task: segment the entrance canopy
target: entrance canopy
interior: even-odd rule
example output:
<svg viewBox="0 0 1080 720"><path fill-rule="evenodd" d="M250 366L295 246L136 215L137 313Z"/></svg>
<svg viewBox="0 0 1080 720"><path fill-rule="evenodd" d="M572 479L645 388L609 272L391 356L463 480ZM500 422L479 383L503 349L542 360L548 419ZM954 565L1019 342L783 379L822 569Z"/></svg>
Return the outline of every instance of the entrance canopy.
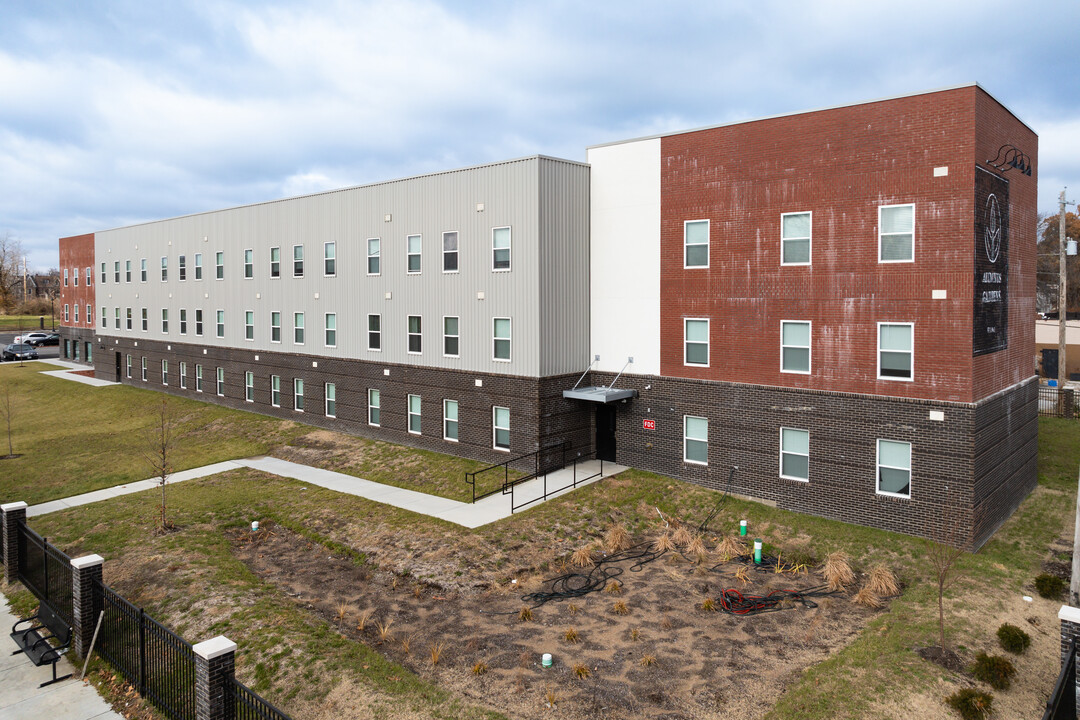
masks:
<svg viewBox="0 0 1080 720"><path fill-rule="evenodd" d="M605 404L638 397L638 391L633 389L625 389L601 386L575 388L563 391L563 398L576 399Z"/></svg>

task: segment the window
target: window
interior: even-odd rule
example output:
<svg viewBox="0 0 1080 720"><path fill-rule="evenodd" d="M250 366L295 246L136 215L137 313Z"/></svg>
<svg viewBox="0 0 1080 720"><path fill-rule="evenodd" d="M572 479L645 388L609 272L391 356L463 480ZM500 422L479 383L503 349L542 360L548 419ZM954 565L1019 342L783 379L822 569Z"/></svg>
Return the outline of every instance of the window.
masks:
<svg viewBox="0 0 1080 720"><path fill-rule="evenodd" d="M294 277L303 277L304 273L304 249L302 245L295 245L293 248L293 273Z"/></svg>
<svg viewBox="0 0 1080 720"><path fill-rule="evenodd" d="M107 328L107 322L108 316L106 307L101 307L101 324L100 322L102 328Z"/></svg>
<svg viewBox="0 0 1080 720"><path fill-rule="evenodd" d="M782 478L804 481L809 481L809 434L807 430L781 427L780 432L780 474Z"/></svg>
<svg viewBox="0 0 1080 720"><path fill-rule="evenodd" d="M194 270L195 274L194 279L197 280L203 280L203 272L202 253L196 253L194 257Z"/></svg>
<svg viewBox="0 0 1080 720"><path fill-rule="evenodd" d="M367 240L367 275L379 275L381 271L380 266L381 238L372 238Z"/></svg>
<svg viewBox="0 0 1080 720"><path fill-rule="evenodd" d="M459 318L454 316L446 316L444 319L444 331L443 335L444 339L444 356L455 357L459 357Z"/></svg>
<svg viewBox="0 0 1080 720"><path fill-rule="evenodd" d="M907 442L877 439L877 493L902 497L910 497L911 463L911 444Z"/></svg>
<svg viewBox="0 0 1080 720"><path fill-rule="evenodd" d="M161 257L161 281L167 281L168 273L167 269L168 267L168 257Z"/></svg>
<svg viewBox="0 0 1080 720"><path fill-rule="evenodd" d="M126 355L126 376L129 380L132 376L132 371L133 359L131 354Z"/></svg>
<svg viewBox="0 0 1080 720"><path fill-rule="evenodd" d="M878 379L907 380L913 380L913 323L878 323Z"/></svg>
<svg viewBox="0 0 1080 720"><path fill-rule="evenodd" d="M69 284L69 271L66 267L63 272L64 281L64 285L66 288Z"/></svg>
<svg viewBox="0 0 1080 720"><path fill-rule="evenodd" d="M147 259L144 258L140 260L140 282L147 282L148 278L148 266Z"/></svg>
<svg viewBox="0 0 1080 720"><path fill-rule="evenodd" d="M280 397L281 387L280 376L276 375L271 375L271 405L274 407L280 407Z"/></svg>
<svg viewBox="0 0 1080 720"><path fill-rule="evenodd" d="M421 396L409 394L408 397L408 432L411 434L421 434Z"/></svg>
<svg viewBox="0 0 1080 720"><path fill-rule="evenodd" d="M812 212L799 212L797 213L786 213L781 215L782 234L781 241L781 265L810 265L811 258Z"/></svg>
<svg viewBox="0 0 1080 720"><path fill-rule="evenodd" d="M64 320L65 324L70 323L70 304L64 304Z"/></svg>
<svg viewBox="0 0 1080 720"><path fill-rule="evenodd" d="M195 379L196 383L195 388L196 392L203 392L203 370L201 364L196 364L195 369Z"/></svg>
<svg viewBox="0 0 1080 720"><path fill-rule="evenodd" d="M72 275L73 285L78 288L79 282L79 274L77 269L72 269ZM65 276L68 271L65 267Z"/></svg>
<svg viewBox="0 0 1080 720"><path fill-rule="evenodd" d="M369 425L376 426L380 426L380 391L376 389L368 389L368 421Z"/></svg>
<svg viewBox="0 0 1080 720"><path fill-rule="evenodd" d="M106 283L106 276L107 272L106 267L106 262L101 262L101 283Z"/></svg>
<svg viewBox="0 0 1080 720"><path fill-rule="evenodd" d="M781 372L792 373L809 374L811 367L810 349L811 337L811 323L800 321L781 321Z"/></svg>
<svg viewBox="0 0 1080 720"><path fill-rule="evenodd" d="M126 330L133 330L133 317L132 308L126 308Z"/></svg>
<svg viewBox="0 0 1080 720"><path fill-rule="evenodd" d="M125 282L129 284L132 280L132 264L130 260L125 260Z"/></svg>
<svg viewBox="0 0 1080 720"><path fill-rule="evenodd" d="M253 249L244 249L244 279L252 279L254 275L253 264Z"/></svg>
<svg viewBox="0 0 1080 720"><path fill-rule="evenodd" d="M493 446L496 450L505 451L510 451L510 411L508 407L496 407L493 407Z"/></svg>
<svg viewBox="0 0 1080 720"><path fill-rule="evenodd" d="M708 465L708 419L703 417L684 416L684 462L703 465Z"/></svg>
<svg viewBox="0 0 1080 720"><path fill-rule="evenodd" d="M225 330L225 314L224 310L216 310L216 337L220 338L224 338Z"/></svg>
<svg viewBox="0 0 1080 720"><path fill-rule="evenodd" d="M114 261L114 282L119 284L120 280L120 261Z"/></svg>
<svg viewBox="0 0 1080 720"><path fill-rule="evenodd" d="M80 357L80 350L79 341L75 340L76 341L72 341L72 346L73 354L72 359L75 361L79 361Z"/></svg>
<svg viewBox="0 0 1080 720"><path fill-rule="evenodd" d="M493 271L509 271L511 268L511 227L501 227L492 229L492 248L493 252L492 263L492 267Z"/></svg>
<svg viewBox="0 0 1080 720"><path fill-rule="evenodd" d="M64 343L63 357L69 358L71 354L70 345L71 347L71 341L65 338Z"/></svg>
<svg viewBox="0 0 1080 720"><path fill-rule="evenodd" d="M114 312L114 325L116 329L119 329L121 324L121 308L117 307ZM129 328L130 330L130 323Z"/></svg>
<svg viewBox="0 0 1080 720"><path fill-rule="evenodd" d="M168 309L161 309L161 323L162 333L168 333Z"/></svg>
<svg viewBox="0 0 1080 720"><path fill-rule="evenodd" d="M281 343L281 313L276 311L271 313L271 342L276 343Z"/></svg>
<svg viewBox="0 0 1080 720"><path fill-rule="evenodd" d="M294 411L303 412L304 406L304 381L300 378L294 378Z"/></svg>
<svg viewBox="0 0 1080 720"><path fill-rule="evenodd" d="M377 351L381 350L381 316L377 314L368 314L368 350L372 350Z"/></svg>
<svg viewBox="0 0 1080 720"><path fill-rule="evenodd" d="M88 325L92 325L93 319L92 309L92 305L88 303L86 306L85 321Z"/></svg>
<svg viewBox="0 0 1080 720"><path fill-rule="evenodd" d="M328 347L336 347L336 313L325 313L325 345Z"/></svg>
<svg viewBox="0 0 1080 720"><path fill-rule="evenodd" d="M181 335L187 335L187 309L179 309L179 318L180 326L179 330Z"/></svg>
<svg viewBox="0 0 1080 720"><path fill-rule="evenodd" d="M685 319L684 324L684 342L685 346L684 365L709 366L709 319Z"/></svg>
<svg viewBox="0 0 1080 720"><path fill-rule="evenodd" d="M304 344L304 313L300 312L296 312L294 315L294 344L300 345Z"/></svg>
<svg viewBox="0 0 1080 720"><path fill-rule="evenodd" d="M454 400L444 399L443 406L443 439L457 443L458 439L458 401Z"/></svg>
<svg viewBox="0 0 1080 720"><path fill-rule="evenodd" d="M179 281L186 281L186 256L180 255L178 259L178 277Z"/></svg>
<svg viewBox="0 0 1080 720"><path fill-rule="evenodd" d="M458 232L445 232L443 235L443 272L458 272Z"/></svg>
<svg viewBox="0 0 1080 720"><path fill-rule="evenodd" d="M88 363L92 363L92 346L91 342L84 342L85 352L85 361Z"/></svg>
<svg viewBox="0 0 1080 720"><path fill-rule="evenodd" d="M422 352L421 316L408 316L408 353L414 354L418 354Z"/></svg>
<svg viewBox="0 0 1080 720"><path fill-rule="evenodd" d="M493 359L500 361L511 361L511 318L493 318Z"/></svg>
<svg viewBox="0 0 1080 720"><path fill-rule="evenodd" d="M85 284L88 286L92 285L92 267L85 267Z"/></svg>
<svg viewBox="0 0 1080 720"><path fill-rule="evenodd" d="M879 206L879 262L913 262L914 246L914 204Z"/></svg>
<svg viewBox="0 0 1080 720"><path fill-rule="evenodd" d="M280 247L272 247L270 250L270 256L271 260L270 265L270 278L280 278Z"/></svg>
<svg viewBox="0 0 1080 720"><path fill-rule="evenodd" d="M254 402L254 375L253 371L245 371L245 402Z"/></svg>
<svg viewBox="0 0 1080 720"><path fill-rule="evenodd" d="M336 417L336 385L333 383L325 383L325 416L332 418Z"/></svg>
<svg viewBox="0 0 1080 720"><path fill-rule="evenodd" d="M407 238L407 274L420 274L422 267L422 235L409 235Z"/></svg>
<svg viewBox="0 0 1080 720"><path fill-rule="evenodd" d="M195 336L203 336L203 311L200 309L195 309Z"/></svg>
<svg viewBox="0 0 1080 720"><path fill-rule="evenodd" d="M179 362L179 384L181 389L187 389L187 363L183 361Z"/></svg>
<svg viewBox="0 0 1080 720"><path fill-rule="evenodd" d="M79 304L75 303L73 307L73 322L77 324L79 321Z"/></svg>
<svg viewBox="0 0 1080 720"><path fill-rule="evenodd" d="M141 378L143 382L146 382L148 378L148 366L147 359L144 355L141 359Z"/></svg>
<svg viewBox="0 0 1080 720"><path fill-rule="evenodd" d="M161 362L161 366L162 384L168 386L168 360L164 359Z"/></svg>
<svg viewBox="0 0 1080 720"><path fill-rule="evenodd" d="M221 367L216 367L216 394L219 396L224 396L224 369Z"/></svg>
<svg viewBox="0 0 1080 720"><path fill-rule="evenodd" d="M143 332L148 332L148 309L145 307L141 309L141 328Z"/></svg>
<svg viewBox="0 0 1080 720"><path fill-rule="evenodd" d="M709 267L710 220L706 220L684 221L684 268Z"/></svg>
<svg viewBox="0 0 1080 720"><path fill-rule="evenodd" d="M254 340L254 311L245 311L245 339L250 341Z"/></svg>
<svg viewBox="0 0 1080 720"><path fill-rule="evenodd" d="M332 276L336 275L336 242L324 242L324 276Z"/></svg>
<svg viewBox="0 0 1080 720"><path fill-rule="evenodd" d="M217 280L224 280L224 255L223 251L217 251L215 257L215 272Z"/></svg>

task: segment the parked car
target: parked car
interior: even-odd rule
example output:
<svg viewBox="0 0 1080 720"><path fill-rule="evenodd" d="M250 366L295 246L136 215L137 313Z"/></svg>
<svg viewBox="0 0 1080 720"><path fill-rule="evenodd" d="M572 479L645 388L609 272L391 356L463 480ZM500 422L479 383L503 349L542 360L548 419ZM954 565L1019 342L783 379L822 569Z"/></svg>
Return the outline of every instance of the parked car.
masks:
<svg viewBox="0 0 1080 720"><path fill-rule="evenodd" d="M33 347L52 346L59 346L59 335L55 333L52 333L47 335L43 338L37 338L30 340L25 342Z"/></svg>
<svg viewBox="0 0 1080 720"><path fill-rule="evenodd" d="M31 332L15 339L15 343L22 343L35 346L48 337L49 333L41 332Z"/></svg>
<svg viewBox="0 0 1080 720"><path fill-rule="evenodd" d="M38 354L35 349L24 343L22 344L13 344L9 345L3 350L2 357L2 361L17 360L21 360L38 359Z"/></svg>

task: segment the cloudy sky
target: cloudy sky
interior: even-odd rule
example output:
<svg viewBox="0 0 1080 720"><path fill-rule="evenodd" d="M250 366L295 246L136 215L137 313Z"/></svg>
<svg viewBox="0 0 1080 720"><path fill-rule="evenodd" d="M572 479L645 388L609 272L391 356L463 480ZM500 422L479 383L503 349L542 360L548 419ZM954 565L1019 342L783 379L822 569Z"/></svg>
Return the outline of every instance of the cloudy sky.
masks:
<svg viewBox="0 0 1080 720"><path fill-rule="evenodd" d="M913 0L902 3L861 0L542 1L354 0L350 2L221 2L210 0L59 2L0 0L0 228L21 240L33 269L57 265L57 238L155 219L539 153L583 161L589 144L978 82L1039 133L1039 210L1056 211L1059 190L1070 184L1070 200L1080 198L1080 1Z"/></svg>

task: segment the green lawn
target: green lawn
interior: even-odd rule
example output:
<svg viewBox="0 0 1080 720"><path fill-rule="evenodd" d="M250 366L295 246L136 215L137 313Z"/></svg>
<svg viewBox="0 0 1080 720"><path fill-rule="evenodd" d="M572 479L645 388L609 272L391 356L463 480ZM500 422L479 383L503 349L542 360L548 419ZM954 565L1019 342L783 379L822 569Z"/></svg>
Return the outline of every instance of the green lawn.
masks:
<svg viewBox="0 0 1080 720"><path fill-rule="evenodd" d="M32 331L40 329L40 318L44 316L44 322L45 330L51 332L54 326L58 328L60 324L60 317L50 318L49 313L42 315L0 315L0 332L21 331Z"/></svg>

